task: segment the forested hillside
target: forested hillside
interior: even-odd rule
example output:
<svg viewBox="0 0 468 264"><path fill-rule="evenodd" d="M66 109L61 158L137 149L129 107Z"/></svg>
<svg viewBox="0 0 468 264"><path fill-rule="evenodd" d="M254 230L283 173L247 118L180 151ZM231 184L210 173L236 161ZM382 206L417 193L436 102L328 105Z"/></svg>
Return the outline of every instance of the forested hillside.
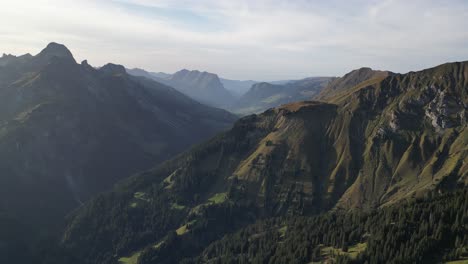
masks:
<svg viewBox="0 0 468 264"><path fill-rule="evenodd" d="M453 260L468 260L468 190L464 189L453 194L430 194L425 197L401 204L383 208L372 212L365 212L357 210L348 213L342 212L335 212L315 217L293 217L275 218L258 222L232 234L228 235L206 247L198 257L191 259L186 259L183 263L312 263L316 262L335 263L438 263ZM159 263L152 260L153 253L160 254L157 249L148 249L141 255L139 263Z"/></svg>
<svg viewBox="0 0 468 264"><path fill-rule="evenodd" d="M122 183L111 192L98 197L76 212L71 218L63 239L63 248L75 253L87 263L111 263L139 257L146 248L168 246L168 250L177 250L177 258L191 257L222 236L261 219L284 216L310 216L334 210L369 210L400 203L408 199L422 197L429 193L438 192L444 193L466 188L468 178L467 159L468 143L466 108L468 101L467 90L468 62L441 65L434 68L402 75L393 75L370 82L366 81L338 92L321 102L297 102L267 111L260 115L252 115L239 120L232 129L156 168L131 178ZM169 256L164 249L153 254L154 262L158 263Z"/></svg>

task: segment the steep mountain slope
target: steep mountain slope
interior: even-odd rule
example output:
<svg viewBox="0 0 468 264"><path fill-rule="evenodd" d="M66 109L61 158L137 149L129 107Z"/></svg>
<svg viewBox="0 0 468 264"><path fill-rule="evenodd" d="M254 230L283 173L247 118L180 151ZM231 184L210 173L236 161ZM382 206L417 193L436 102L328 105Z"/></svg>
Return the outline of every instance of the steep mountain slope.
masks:
<svg viewBox="0 0 468 264"><path fill-rule="evenodd" d="M172 87L194 99L202 103L218 107L224 108L228 105L232 104L234 97L229 91L225 89L219 78L216 74L206 72L202 72L195 70L191 71L184 69L167 76L160 74L151 73L138 69L134 69L132 70L127 70L128 73L137 76L141 76L152 79Z"/></svg>
<svg viewBox="0 0 468 264"><path fill-rule="evenodd" d="M358 84L369 85L373 83L377 83L386 77L395 74L388 71L377 71L370 68L363 67L359 69L352 71L340 78L336 78L329 83L318 95L314 95L314 99L323 100L331 100L333 96L342 95L346 95L348 94L353 91L348 89L355 87L359 89Z"/></svg>
<svg viewBox="0 0 468 264"><path fill-rule="evenodd" d="M31 263L32 254L30 254L31 250L27 241L30 234L29 230L20 224L20 220L19 220L5 212L0 212L0 263L11 263L26 264Z"/></svg>
<svg viewBox="0 0 468 264"><path fill-rule="evenodd" d="M279 106L287 103L310 99L324 89L332 79L327 77L313 77L295 81L291 81L285 84L272 84L264 82L254 84L249 91L236 101L231 108L232 111L242 114L259 113L271 108Z"/></svg>
<svg viewBox="0 0 468 264"><path fill-rule="evenodd" d="M391 205L406 199L423 196L430 192L442 193L465 187L468 183L468 134L466 113L468 102L468 62L446 64L418 72L391 75L378 81L359 83L343 96L334 97L330 102L298 102L269 110L262 114L248 116L238 121L232 129L156 168L121 183L113 192L102 195L82 208L71 218L63 240L64 249L75 253L87 263L112 263L123 257L131 256L135 258L142 254L146 259L140 263L170 263L174 260L197 255L211 242L256 220L276 216L312 215L330 210L371 209Z"/></svg>
<svg viewBox="0 0 468 264"><path fill-rule="evenodd" d="M194 70L190 71L185 69L175 73L168 78L166 83L191 97L197 101L218 107L224 107L227 105L231 104L234 98L230 92L226 90L216 74Z"/></svg>
<svg viewBox="0 0 468 264"><path fill-rule="evenodd" d="M147 168L168 158L195 143L205 139L226 128L235 120L234 116L225 111L201 105L173 89L155 82L127 75L123 66L109 64L97 70L86 63L77 64L69 50L65 46L51 43L36 56L27 55L19 57L3 56L0 60L0 209L37 226L46 227L62 221L65 214L97 192L110 188L116 181L133 173Z"/></svg>

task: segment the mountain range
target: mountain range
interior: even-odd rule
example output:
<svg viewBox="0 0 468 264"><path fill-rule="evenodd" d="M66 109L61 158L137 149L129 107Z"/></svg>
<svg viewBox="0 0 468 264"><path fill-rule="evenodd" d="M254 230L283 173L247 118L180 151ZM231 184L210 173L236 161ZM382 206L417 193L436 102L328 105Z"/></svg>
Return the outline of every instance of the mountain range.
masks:
<svg viewBox="0 0 468 264"><path fill-rule="evenodd" d="M466 187L468 183L468 132L467 128L468 86L468 62L456 62L405 74L375 71L364 68L332 80L317 93L317 100L295 102L242 118L229 130L161 165L120 182L112 191L98 196L70 215L61 243L61 248L71 264L70 255L84 263L283 263L280 258L289 256L289 263L306 263L316 260L343 263L382 263L386 258L391 263L424 263L423 260L468 258L466 227L459 225L467 220L466 205ZM354 257L348 256L348 241L353 242ZM415 248L410 252L397 245L404 242ZM341 223L342 233L332 232L336 223ZM330 231L316 235L318 225ZM414 247L416 237L426 239ZM424 224L412 228L414 220ZM333 251L325 257L324 248ZM374 238L388 241L384 245ZM260 240L267 235L270 240ZM303 251L295 251L294 245ZM350 214L357 211L365 214Z"/></svg>
<svg viewBox="0 0 468 264"><path fill-rule="evenodd" d="M206 74L214 78L218 78L222 85L224 89L230 92L234 97L238 97L245 93L250 89L252 85L258 83L258 81L248 80L234 80L222 78L213 73L208 73ZM138 68L134 68L132 69L127 69L127 72L132 75L138 76L142 76L147 78L159 80L164 79L169 79L175 74L171 74L160 72L151 72ZM192 71L196 73L200 71ZM197 85L194 82L193 85ZM216 75L216 77L213 76Z"/></svg>
<svg viewBox="0 0 468 264"><path fill-rule="evenodd" d="M365 68L356 69L340 77L311 77L307 79L270 82L224 80L213 73L184 70L172 74L154 73L110 63L94 68L85 61L77 63L72 54L63 44L51 43L36 55L3 55L0 59L0 263L37 264L264 263L357 263L361 264L398 263L462 263L468 259L468 152L468 62L454 62L419 71L402 74ZM240 96L232 93L234 89L247 91ZM239 118L220 107L245 117Z"/></svg>
<svg viewBox="0 0 468 264"><path fill-rule="evenodd" d="M260 113L270 108L273 108L285 104L297 101L307 100L312 98L325 88L333 78L325 77L313 77L300 80L287 82L283 84L275 84L263 82L255 84L251 87L251 89L235 102L230 108L233 112L241 114Z"/></svg>
<svg viewBox="0 0 468 264"><path fill-rule="evenodd" d="M51 43L36 56L28 54L21 56L5 55L0 58L0 215L5 215L14 222L21 223L36 231L44 233L48 228L55 229L61 227L65 215L95 194L109 189L118 181L132 174L149 168L173 156L192 145L207 139L220 131L228 129L237 118L229 112L200 104L172 88L148 79L128 75L122 65L108 64L98 69L90 66L85 60L79 65L65 46L55 43Z"/></svg>
<svg viewBox="0 0 468 264"><path fill-rule="evenodd" d="M299 80L284 80L268 82L261 82L249 80L244 81L224 79L213 73L201 72L196 70L190 71L185 69L172 74L150 72L136 68L134 69L127 69L127 72L132 75L145 77L172 86L195 100L211 105L222 108L240 115L245 115L262 112L270 108L279 106L283 104L296 101L309 99L316 95L327 86L328 82L334 79L329 77L312 77Z"/></svg>
<svg viewBox="0 0 468 264"><path fill-rule="evenodd" d="M225 89L219 78L216 74L206 72L202 72L195 70L191 71L184 69L172 74L152 73L139 69L134 69L132 70L127 70L127 72L133 75L146 77L175 88L179 91L183 93L197 101L216 107L223 107L232 104L234 97L229 91Z"/></svg>

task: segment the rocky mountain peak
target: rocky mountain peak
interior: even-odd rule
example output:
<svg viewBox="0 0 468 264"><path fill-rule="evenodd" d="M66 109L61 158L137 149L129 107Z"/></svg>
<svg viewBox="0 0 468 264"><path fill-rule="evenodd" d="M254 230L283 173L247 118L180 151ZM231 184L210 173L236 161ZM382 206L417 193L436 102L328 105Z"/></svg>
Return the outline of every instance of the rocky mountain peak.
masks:
<svg viewBox="0 0 468 264"><path fill-rule="evenodd" d="M36 56L40 58L50 59L55 57L69 59L74 60L73 56L69 49L64 45L53 42L51 42Z"/></svg>

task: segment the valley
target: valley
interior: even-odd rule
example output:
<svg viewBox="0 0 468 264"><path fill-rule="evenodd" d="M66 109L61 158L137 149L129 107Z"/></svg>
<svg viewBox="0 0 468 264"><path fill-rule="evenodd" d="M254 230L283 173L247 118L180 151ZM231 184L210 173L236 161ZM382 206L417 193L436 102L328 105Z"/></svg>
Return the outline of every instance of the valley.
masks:
<svg viewBox="0 0 468 264"><path fill-rule="evenodd" d="M103 1L81 0L17 0L1 2L0 20L0 264L468 264L468 45L468 32L464 26L468 20L468 1L388 0L311 1L257 0L121 0Z"/></svg>

